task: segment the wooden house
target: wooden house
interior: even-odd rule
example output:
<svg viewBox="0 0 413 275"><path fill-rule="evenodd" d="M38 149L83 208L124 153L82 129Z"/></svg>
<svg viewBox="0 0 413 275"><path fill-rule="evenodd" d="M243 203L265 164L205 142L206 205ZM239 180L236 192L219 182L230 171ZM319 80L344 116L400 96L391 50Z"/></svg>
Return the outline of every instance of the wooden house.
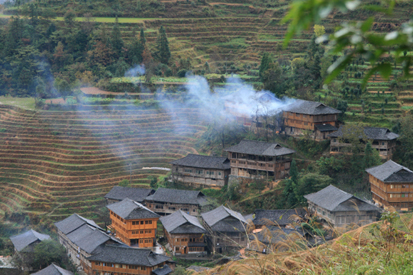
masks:
<svg viewBox="0 0 413 275"><path fill-rule="evenodd" d="M377 221L381 212L380 208L370 203L356 197L333 186L329 184L329 186L315 193L310 194L303 196L307 199L308 205L308 209L329 224L336 227L340 227L352 224L365 225Z"/></svg>
<svg viewBox="0 0 413 275"><path fill-rule="evenodd" d="M223 157L202 156L202 155L189 154L185 157L172 162L171 177L173 181L198 187L211 187L215 186L222 187L228 183L228 177L231 171L230 162L227 158Z"/></svg>
<svg viewBox="0 0 413 275"><path fill-rule="evenodd" d="M338 124L338 115L342 112L319 102L300 100L298 99L293 103L286 107L286 108L283 112L284 126L286 135L295 136L295 137L302 136L309 133L312 138L319 141L327 139L329 134L337 130Z"/></svg>
<svg viewBox="0 0 413 275"><path fill-rule="evenodd" d="M256 229L260 229L264 226L268 227L271 226L276 226L280 228L294 227L294 224L298 223L300 224L305 221L307 212L302 208L296 209L287 209L265 210L259 209L255 210L252 221Z"/></svg>
<svg viewBox="0 0 413 275"><path fill-rule="evenodd" d="M33 270L31 266L33 262L32 254L33 254L35 246L41 242L45 240L51 240L49 235L39 233L31 229L21 234L14 236L10 237L11 242L13 243L15 252L17 256L21 258L24 265L23 268L26 271L31 271Z"/></svg>
<svg viewBox="0 0 413 275"><path fill-rule="evenodd" d="M156 191L152 189L141 188L127 187L118 186L114 186L104 197L105 197L107 204L109 204L122 201L123 199L128 198L132 200L143 204L146 197L154 193Z"/></svg>
<svg viewBox="0 0 413 275"><path fill-rule="evenodd" d="M205 228L203 227L195 216L192 216L180 210L179 210L168 216L161 217L160 220L164 228L164 235L168 241L168 245L172 251L173 255L194 254L202 254L206 252L206 245L204 237L206 232Z"/></svg>
<svg viewBox="0 0 413 275"><path fill-rule="evenodd" d="M182 190L162 188L158 188L154 194L149 196L145 199L145 203L147 207L156 213L163 215L171 214L178 210L188 213L195 216L199 215L199 211L201 210L201 207L207 205L208 201L206 197L202 192L198 191Z"/></svg>
<svg viewBox="0 0 413 275"><path fill-rule="evenodd" d="M157 222L160 216L141 204L128 198L127 198L119 202L107 205L110 213L110 218L112 222L110 227L115 233L117 238L121 240L124 243L130 246L145 247L154 247L156 243L156 236Z"/></svg>
<svg viewBox="0 0 413 275"><path fill-rule="evenodd" d="M35 273L30 274L33 275L74 275L74 273L65 269L62 268L54 264L52 264L47 267Z"/></svg>
<svg viewBox="0 0 413 275"><path fill-rule="evenodd" d="M226 149L231 167L231 176L240 177L245 177L252 178L250 177L268 178L276 180L288 177L292 159L292 155L296 151L282 146L276 143L272 143L257 141L243 140L238 144Z"/></svg>
<svg viewBox="0 0 413 275"><path fill-rule="evenodd" d="M364 135L360 138L363 143L371 142L373 148L377 150L382 158L391 159L396 147L396 141L399 135L392 132L388 128L364 127L363 129ZM343 137L343 125L337 131L329 135L330 139L330 154L345 153L351 153L351 143Z"/></svg>
<svg viewBox="0 0 413 275"><path fill-rule="evenodd" d="M413 210L413 171L391 160L390 160L379 166L365 169L369 176L369 180L373 199L377 204L385 208L391 206L399 210Z"/></svg>
<svg viewBox="0 0 413 275"><path fill-rule="evenodd" d="M133 275L166 275L173 272L173 264L170 263L170 258L166 256L155 253L148 249L138 249L124 246L106 245L98 250L91 256L87 259L91 262L91 271L90 275L100 274Z"/></svg>
<svg viewBox="0 0 413 275"><path fill-rule="evenodd" d="M61 221L55 223L57 230L59 241L66 249L69 256L75 265L77 267L81 267L87 274L91 274L91 264L87 258L91 256L96 249L107 244L112 244L123 245L121 242L109 235L93 221L80 216L76 214L74 214L69 217Z"/></svg>
<svg viewBox="0 0 413 275"><path fill-rule="evenodd" d="M226 251L240 250L242 247L246 247L248 239L246 232L247 222L243 216L239 213L231 210L221 205L221 206L211 211L201 214L204 226L207 231L207 243L209 251L214 254L217 253L222 253Z"/></svg>

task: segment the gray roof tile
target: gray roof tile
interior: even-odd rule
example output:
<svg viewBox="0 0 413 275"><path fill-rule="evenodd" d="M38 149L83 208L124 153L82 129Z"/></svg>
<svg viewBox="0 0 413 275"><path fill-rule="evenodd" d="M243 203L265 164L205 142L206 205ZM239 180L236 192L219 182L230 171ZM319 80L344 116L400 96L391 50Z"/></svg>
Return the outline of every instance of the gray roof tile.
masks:
<svg viewBox="0 0 413 275"><path fill-rule="evenodd" d="M19 235L14 236L10 238L17 251L21 251L31 244L38 241L41 241L50 239L49 235L39 233L31 229Z"/></svg>
<svg viewBox="0 0 413 275"><path fill-rule="evenodd" d="M180 210L179 210L168 216L161 217L160 220L164 227L169 233L174 234L188 234L205 233L205 228L203 227L195 216L192 216Z"/></svg>
<svg viewBox="0 0 413 275"><path fill-rule="evenodd" d="M157 254L148 249L144 249L127 247L123 246L106 245L95 251L95 254L88 258L91 261L97 261L111 263L125 264L138 265L142 266L151 267L165 262L169 260L169 257Z"/></svg>
<svg viewBox="0 0 413 275"><path fill-rule="evenodd" d="M199 191L184 190L172 189L162 188L158 188L154 194L146 198L146 201L151 201L168 203L185 204L200 205L204 205L208 203L206 198L204 194Z"/></svg>
<svg viewBox="0 0 413 275"><path fill-rule="evenodd" d="M109 205L106 207L124 219L128 220L131 219L142 219L155 218L159 218L160 216L152 211L141 204L128 198L127 198L119 202L117 202Z"/></svg>
<svg viewBox="0 0 413 275"><path fill-rule="evenodd" d="M32 275L73 275L75 274L58 266L54 264L52 264L47 267L35 273L32 273Z"/></svg>
<svg viewBox="0 0 413 275"><path fill-rule="evenodd" d="M394 183L401 182L399 183L408 182L413 182L413 172L409 169L391 160L389 160L383 164L378 166L366 169L366 172L370 174L376 178L384 182L389 183L395 182Z"/></svg>
<svg viewBox="0 0 413 275"><path fill-rule="evenodd" d="M331 185L315 193L309 194L304 196L307 200L329 211L366 211L376 211L380 212L380 209L372 204L371 204L348 193Z"/></svg>
<svg viewBox="0 0 413 275"><path fill-rule="evenodd" d="M299 114L318 115L339 114L342 112L338 110L319 102L309 101L298 99L296 101L288 105L284 110L288 112L299 113Z"/></svg>
<svg viewBox="0 0 413 275"><path fill-rule="evenodd" d="M105 198L114 200L118 200L120 201L126 198L128 198L138 202L142 203L147 196L151 195L155 191L153 189L137 188L128 187L114 186L105 196Z"/></svg>
<svg viewBox="0 0 413 275"><path fill-rule="evenodd" d="M320 132L324 132L337 131L338 129L336 127L329 124L316 124L315 126Z"/></svg>
<svg viewBox="0 0 413 275"><path fill-rule="evenodd" d="M385 128L368 127L364 127L364 133L367 138L367 139L378 140L392 140L396 139L400 136L399 135L392 132L389 129ZM329 137L336 138L344 137L343 136L343 126L340 126L338 130L336 132L329 134Z"/></svg>
<svg viewBox="0 0 413 275"><path fill-rule="evenodd" d="M292 223L297 219L302 219L306 216L306 211L301 208L296 209L287 209L267 210L263 210L259 209L255 210L255 219L252 220L255 225L266 225L270 222L280 226L285 226Z"/></svg>
<svg viewBox="0 0 413 275"><path fill-rule="evenodd" d="M242 140L240 143L229 148L225 149L225 151L239 153L255 155L268 156L279 156L291 154L295 153L295 151L291 149L282 146L276 143L271 143L259 141L246 140Z"/></svg>
<svg viewBox="0 0 413 275"><path fill-rule="evenodd" d="M101 229L94 221L85 218L77 214L72 214L72 215L65 219L61 221L55 223L55 225L62 233L67 235L69 233L75 230L85 224L88 224L93 227Z"/></svg>
<svg viewBox="0 0 413 275"><path fill-rule="evenodd" d="M197 168L214 169L220 169L222 170L231 169L229 160L225 157L217 157L198 155L194 154L190 154L185 157L171 162L171 164L183 166L193 167Z"/></svg>
<svg viewBox="0 0 413 275"><path fill-rule="evenodd" d="M156 275L165 275L169 274L173 272L171 268L167 265L162 266L164 267L158 268L156 269L151 272L155 274Z"/></svg>
<svg viewBox="0 0 413 275"><path fill-rule="evenodd" d="M81 227L66 236L75 244L83 250L90 254L96 249L103 244L110 242L114 242L120 244L122 243L99 229L91 227L86 224Z"/></svg>
<svg viewBox="0 0 413 275"><path fill-rule="evenodd" d="M213 231L222 232L245 232L245 227L247 222L243 216L239 213L235 211L228 209L222 205L215 209L205 213L200 214L204 220Z"/></svg>
<svg viewBox="0 0 413 275"><path fill-rule="evenodd" d="M303 237L304 233L302 229L292 229L280 228L276 226L271 226L273 227L267 227L258 233L250 234L249 239L253 241L253 240L257 240L262 243L267 244L276 244L276 243L285 241L288 239L292 240L296 239L295 238L291 236L293 235L297 238L299 238Z"/></svg>

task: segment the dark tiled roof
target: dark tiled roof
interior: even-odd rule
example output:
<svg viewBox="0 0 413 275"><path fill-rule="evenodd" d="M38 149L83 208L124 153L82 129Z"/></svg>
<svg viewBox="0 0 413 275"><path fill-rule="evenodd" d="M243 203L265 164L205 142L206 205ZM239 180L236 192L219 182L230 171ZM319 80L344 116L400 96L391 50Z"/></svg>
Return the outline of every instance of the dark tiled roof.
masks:
<svg viewBox="0 0 413 275"><path fill-rule="evenodd" d="M91 261L95 261L111 263L125 264L138 265L142 266L151 267L165 262L169 260L169 257L157 254L148 249L141 249L122 246L106 245L95 251L94 255L88 258Z"/></svg>
<svg viewBox="0 0 413 275"><path fill-rule="evenodd" d="M114 186L105 196L105 198L114 200L118 200L120 201L126 198L132 199L133 200L142 203L147 196L151 195L154 191L153 189L137 188Z"/></svg>
<svg viewBox="0 0 413 275"><path fill-rule="evenodd" d="M169 203L199 205L203 205L207 204L207 200L204 195L204 194L199 191L182 190L174 189L159 188L153 195L147 197L145 201L153 201Z"/></svg>
<svg viewBox="0 0 413 275"><path fill-rule="evenodd" d="M315 115L341 114L341 111L325 105L324 104L319 102L309 101L297 99L297 100L289 105L285 108L285 111L290 112L302 114Z"/></svg>
<svg viewBox="0 0 413 275"><path fill-rule="evenodd" d="M257 240L262 243L267 244L274 244L280 242L286 241L288 239L294 240L295 239L300 238L305 235L302 229L291 229L281 228L274 226L272 227L264 228L263 230L257 233L251 234L249 237L250 240Z"/></svg>
<svg viewBox="0 0 413 275"><path fill-rule="evenodd" d="M245 227L247 222L243 216L239 213L231 210L221 205L221 206L211 211L200 214L204 220L213 231L222 232L245 232Z"/></svg>
<svg viewBox="0 0 413 275"><path fill-rule="evenodd" d="M109 209L124 219L141 219L156 218L160 217L160 216L152 211L141 204L128 198L126 198L120 202L114 203L107 206L108 210Z"/></svg>
<svg viewBox="0 0 413 275"><path fill-rule="evenodd" d="M339 130L335 127L329 124L316 124L315 127L321 132L327 132L336 131Z"/></svg>
<svg viewBox="0 0 413 275"><path fill-rule="evenodd" d="M249 154L253 155L270 156L279 156L291 154L295 153L295 151L291 149L282 146L276 143L271 143L259 141L242 140L239 144L226 149L224 151L239 153Z"/></svg>
<svg viewBox="0 0 413 275"><path fill-rule="evenodd" d="M307 200L321 207L330 211L380 211L379 208L352 195L331 185L315 193L309 194L304 196Z"/></svg>
<svg viewBox="0 0 413 275"><path fill-rule="evenodd" d="M191 154L190 154L185 157L171 162L172 164L176 165L192 167L198 168L213 169L218 169L223 170L230 169L230 161L225 157L216 157L199 155Z"/></svg>
<svg viewBox="0 0 413 275"><path fill-rule="evenodd" d="M105 233L99 229L93 228L86 224L81 227L67 235L70 240L84 251L90 254L96 249L100 246L108 242L112 242L116 243L121 244L119 241Z"/></svg>
<svg viewBox="0 0 413 275"><path fill-rule="evenodd" d="M255 210L255 219L252 220L255 225L272 225L272 224L281 226L285 226L292 223L297 219L304 218L306 214L305 210L301 208L297 209L288 209L266 210Z"/></svg>
<svg viewBox="0 0 413 275"><path fill-rule="evenodd" d="M158 268L152 271L153 274L158 275L165 275L169 274L173 272L171 268L167 265L162 266L164 267Z"/></svg>
<svg viewBox="0 0 413 275"><path fill-rule="evenodd" d="M392 140L396 139L400 136L399 135L392 132L389 129L385 128L365 127L364 128L364 133L367 138L367 139L378 140ZM330 134L329 137L336 138L343 137L343 126L339 126L341 127L335 132Z"/></svg>
<svg viewBox="0 0 413 275"><path fill-rule="evenodd" d="M161 217L160 220L164 227L169 233L174 234L188 234L205 233L205 229L198 221L197 217L189 215L182 211L179 210L168 216Z"/></svg>
<svg viewBox="0 0 413 275"><path fill-rule="evenodd" d="M409 169L390 160L384 164L366 169L366 172L370 174L376 178L384 182L390 183L395 182L393 183L401 182L399 183L406 182L413 182L413 172Z"/></svg>
<svg viewBox="0 0 413 275"><path fill-rule="evenodd" d="M47 267L35 273L32 273L32 275L72 275L75 274L58 266L54 264L52 264Z"/></svg>
<svg viewBox="0 0 413 275"><path fill-rule="evenodd" d="M101 229L94 221L84 218L77 214L74 214L69 217L61 221L55 223L55 225L62 233L67 235L69 233L75 230L85 224L87 224L93 227Z"/></svg>
<svg viewBox="0 0 413 275"><path fill-rule="evenodd" d="M21 251L28 246L33 243L39 241L41 241L50 239L49 235L42 234L35 231L31 229L22 234L11 237L9 237L17 251Z"/></svg>

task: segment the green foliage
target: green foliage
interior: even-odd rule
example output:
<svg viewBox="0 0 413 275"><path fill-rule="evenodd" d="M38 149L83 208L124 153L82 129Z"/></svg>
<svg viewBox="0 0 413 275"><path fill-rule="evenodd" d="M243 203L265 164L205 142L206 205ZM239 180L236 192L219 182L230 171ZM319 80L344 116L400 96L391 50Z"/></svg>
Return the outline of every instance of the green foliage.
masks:
<svg viewBox="0 0 413 275"><path fill-rule="evenodd" d="M124 187L128 187L130 184L129 180L125 179L124 179L117 185Z"/></svg>
<svg viewBox="0 0 413 275"><path fill-rule="evenodd" d="M157 188L158 179L156 177L152 176L151 176L147 178L151 179L150 180L150 186L153 188Z"/></svg>
<svg viewBox="0 0 413 275"><path fill-rule="evenodd" d="M169 48L169 44L166 33L165 29L162 25L159 30L159 33L157 38L156 47L157 51L156 54L160 62L162 62L164 64L168 64L169 60L171 57L171 53Z"/></svg>
<svg viewBox="0 0 413 275"><path fill-rule="evenodd" d="M369 141L366 145L364 152L363 165L364 169L371 168L369 167L377 166L381 164L381 159L378 151L372 148L371 144Z"/></svg>

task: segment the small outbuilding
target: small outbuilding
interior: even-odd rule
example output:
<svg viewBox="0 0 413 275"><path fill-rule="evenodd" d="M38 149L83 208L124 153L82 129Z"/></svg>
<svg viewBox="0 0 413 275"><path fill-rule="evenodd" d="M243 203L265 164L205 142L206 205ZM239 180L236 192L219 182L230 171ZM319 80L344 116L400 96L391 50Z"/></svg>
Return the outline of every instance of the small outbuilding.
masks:
<svg viewBox="0 0 413 275"><path fill-rule="evenodd" d="M211 211L201 214L203 220L204 226L207 231L207 242L209 250L214 254L226 251L238 250L247 245L247 236L246 232L247 226L247 222L243 216L238 212L229 209L221 205L221 206Z"/></svg>
<svg viewBox="0 0 413 275"><path fill-rule="evenodd" d="M201 254L206 252L206 245L204 237L206 232L205 228L201 224L198 220L198 218L190 215L180 210L179 210L174 213L170 215L162 217L160 220L164 228L164 234L168 241L168 243L174 255L191 254Z"/></svg>
<svg viewBox="0 0 413 275"><path fill-rule="evenodd" d="M376 206L372 203L367 202L333 186L334 185L329 185L329 186L315 193L304 196L307 199L309 211L315 213L326 222L336 227L340 227L353 224L365 225L377 221L380 216L381 209Z"/></svg>

